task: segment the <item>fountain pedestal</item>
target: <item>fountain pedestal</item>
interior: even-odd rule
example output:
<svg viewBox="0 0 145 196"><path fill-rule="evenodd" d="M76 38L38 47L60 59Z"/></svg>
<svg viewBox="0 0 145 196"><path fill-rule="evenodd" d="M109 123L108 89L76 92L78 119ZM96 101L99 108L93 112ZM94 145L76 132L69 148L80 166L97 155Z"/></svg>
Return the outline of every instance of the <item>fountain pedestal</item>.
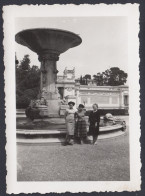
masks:
<svg viewBox="0 0 145 196"><path fill-rule="evenodd" d="M39 60L41 63L41 72L40 85L40 89L41 95L47 102L47 116L50 117L58 117L59 115L60 104L59 95L58 91L56 87L57 76L58 70L57 71L56 61L60 60L59 59L59 56L56 54L50 53L50 51L45 51L45 52L39 55Z"/></svg>

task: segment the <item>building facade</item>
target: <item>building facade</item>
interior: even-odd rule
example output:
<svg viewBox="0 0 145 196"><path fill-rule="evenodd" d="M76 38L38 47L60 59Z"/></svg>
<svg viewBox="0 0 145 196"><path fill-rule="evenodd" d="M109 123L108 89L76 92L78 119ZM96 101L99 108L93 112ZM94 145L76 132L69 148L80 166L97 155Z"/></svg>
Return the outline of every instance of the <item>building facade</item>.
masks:
<svg viewBox="0 0 145 196"><path fill-rule="evenodd" d="M81 103L85 105L86 109L91 109L93 103L97 103L98 104L100 109L109 110L109 109L113 110L118 109L125 109L128 113L129 101L129 91L128 86L124 85L120 86L98 86L95 84L93 84L91 80L88 80L87 85L81 85L78 80L75 79L75 69L69 71L66 67L63 74L63 76L57 76L57 85L60 96L60 99L69 101L73 101L76 103L76 107Z"/></svg>

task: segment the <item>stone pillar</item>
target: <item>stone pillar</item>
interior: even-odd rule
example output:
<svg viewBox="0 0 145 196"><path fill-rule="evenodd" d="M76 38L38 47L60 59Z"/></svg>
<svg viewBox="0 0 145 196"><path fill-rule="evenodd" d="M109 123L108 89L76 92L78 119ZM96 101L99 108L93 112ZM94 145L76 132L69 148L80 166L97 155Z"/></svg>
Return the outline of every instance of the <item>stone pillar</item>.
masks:
<svg viewBox="0 0 145 196"><path fill-rule="evenodd" d="M88 96L87 100L89 100L87 102L88 106L91 106L91 100L89 96Z"/></svg>
<svg viewBox="0 0 145 196"><path fill-rule="evenodd" d="M112 105L112 93L110 93L109 96L109 105Z"/></svg>
<svg viewBox="0 0 145 196"><path fill-rule="evenodd" d="M76 105L78 108L79 102L79 90L77 88L76 93Z"/></svg>
<svg viewBox="0 0 145 196"><path fill-rule="evenodd" d="M120 108L123 108L124 106L124 94L122 90L120 90L120 96L119 94L120 102Z"/></svg>
<svg viewBox="0 0 145 196"><path fill-rule="evenodd" d="M122 97L122 103L121 104L124 109L124 95L123 91L121 95Z"/></svg>
<svg viewBox="0 0 145 196"><path fill-rule="evenodd" d="M59 59L59 56L55 53L51 53L50 51L46 51L40 54L39 55L39 60L41 63L41 80L40 84L41 96L42 96L46 99L48 108L48 117L57 117L59 114L59 95L58 90L56 86L57 76L58 71L56 65L56 61L60 60Z"/></svg>
<svg viewBox="0 0 145 196"><path fill-rule="evenodd" d="M88 92L87 101L87 106L90 107L91 105L91 97L90 92Z"/></svg>

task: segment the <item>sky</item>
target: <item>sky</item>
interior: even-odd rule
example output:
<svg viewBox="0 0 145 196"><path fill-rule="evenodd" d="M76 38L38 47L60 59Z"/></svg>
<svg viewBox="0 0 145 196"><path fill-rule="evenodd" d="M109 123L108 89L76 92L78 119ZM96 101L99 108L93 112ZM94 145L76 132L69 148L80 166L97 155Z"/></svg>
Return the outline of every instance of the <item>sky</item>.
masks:
<svg viewBox="0 0 145 196"><path fill-rule="evenodd" d="M111 16L103 17L49 17L45 18L41 17L37 18L32 18L28 17L22 18L16 18L15 23L15 32L17 33L22 30L34 28L56 28L64 30L68 30L79 35L82 39L82 43L78 46L70 49L60 55L59 61L57 63L58 75L62 75L63 71L66 68L71 69L75 66L76 73L76 77L80 77L82 75L89 74L93 75L106 70L112 67L118 67L128 73L128 48L127 44L128 40L127 23L127 17L121 16ZM22 60L25 54L30 54L31 65L35 65L40 66L37 54L32 51L26 47L16 43L16 54L18 60Z"/></svg>

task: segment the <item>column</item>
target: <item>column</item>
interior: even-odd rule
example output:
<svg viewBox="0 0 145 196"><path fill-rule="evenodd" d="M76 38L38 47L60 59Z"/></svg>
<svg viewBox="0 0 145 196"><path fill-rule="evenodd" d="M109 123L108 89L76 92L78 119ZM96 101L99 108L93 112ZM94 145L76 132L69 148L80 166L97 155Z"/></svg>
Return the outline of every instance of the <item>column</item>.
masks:
<svg viewBox="0 0 145 196"><path fill-rule="evenodd" d="M110 93L109 96L109 106L113 105L112 104L112 93Z"/></svg>
<svg viewBox="0 0 145 196"><path fill-rule="evenodd" d="M120 108L124 107L124 95L122 90L120 90L120 95L119 96L120 100L119 104L120 102Z"/></svg>
<svg viewBox="0 0 145 196"><path fill-rule="evenodd" d="M92 106L91 105L91 104L90 91L89 93L88 91L87 102L88 107Z"/></svg>
<svg viewBox="0 0 145 196"><path fill-rule="evenodd" d="M58 98L59 96L57 86L56 88L57 74L58 72L56 66L56 61L60 60L58 55L54 53L50 53L50 51L46 51L40 54L39 55L39 60L41 63L41 83L40 81L41 96L45 96L43 97L47 100L48 110L48 116L51 117L51 116L53 117L58 116L59 112L59 102Z"/></svg>
<svg viewBox="0 0 145 196"><path fill-rule="evenodd" d="M77 88L76 93L76 106L80 105L79 104L79 90Z"/></svg>

